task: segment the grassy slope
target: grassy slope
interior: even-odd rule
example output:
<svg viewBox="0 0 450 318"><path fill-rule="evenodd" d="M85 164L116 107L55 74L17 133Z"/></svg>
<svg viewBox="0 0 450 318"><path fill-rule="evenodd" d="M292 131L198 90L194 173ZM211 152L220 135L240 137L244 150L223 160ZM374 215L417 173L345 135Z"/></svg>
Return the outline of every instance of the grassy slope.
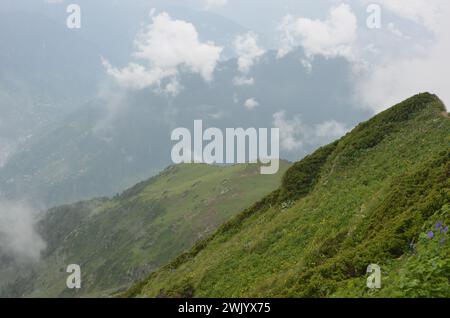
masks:
<svg viewBox="0 0 450 318"><path fill-rule="evenodd" d="M291 167L285 175L280 188L218 229L214 235L196 244L192 249L129 290L123 296L241 297L256 296L295 297L450 296L449 283L450 263L448 238L443 244L426 238L426 234L438 220L450 225L450 151L450 120L441 113L446 109L435 95L420 94L378 115L369 121L361 124L340 140L319 150ZM382 290L372 291L366 288L366 267L374 262L382 267Z"/></svg>
<svg viewBox="0 0 450 318"><path fill-rule="evenodd" d="M282 161L278 175L260 175L259 165L239 165L224 167L201 165L187 165L172 166L154 178L139 184L112 199L98 199L53 209L40 224L40 231L48 244L45 256L36 269L31 284L22 286L28 296L86 296L107 295L127 286L137 279L141 279L151 271L167 262L189 248L198 240L207 236L221 224L252 203L277 188L281 181L281 177L289 165ZM83 289L77 292L73 292L65 287L66 274L65 267L72 263L81 265ZM21 286L14 286L19 295Z"/></svg>

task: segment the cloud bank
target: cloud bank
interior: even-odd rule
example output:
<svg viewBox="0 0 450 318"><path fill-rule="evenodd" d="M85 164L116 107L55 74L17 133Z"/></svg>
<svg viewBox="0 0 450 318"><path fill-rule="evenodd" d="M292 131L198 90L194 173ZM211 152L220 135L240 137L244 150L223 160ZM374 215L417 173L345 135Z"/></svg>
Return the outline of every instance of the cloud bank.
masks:
<svg viewBox="0 0 450 318"><path fill-rule="evenodd" d="M421 0L408 1L408 5L404 5L404 1L394 0L381 1L385 9L389 10L401 17L420 24L430 32L429 41L413 41L410 48L412 52L419 51L421 54L413 54L392 59L381 60L373 64L367 73L355 79L355 97L367 108L377 112L381 111L417 93L427 91L438 94L445 102L450 103L450 91L448 87L448 75L450 71L450 64L448 58L450 51L450 19L450 1L433 0L429 1ZM419 50L414 50L414 46L418 46Z"/></svg>
<svg viewBox="0 0 450 318"><path fill-rule="evenodd" d="M281 58L299 46L304 49L307 59L300 62L310 71L308 60L318 55L328 58L345 57L353 66L353 74L349 74L354 84L354 101L358 106L376 113L381 111L417 93L427 91L438 94L448 105L450 98L447 75L450 71L448 59L450 52L450 0L413 0L405 2L404 0L380 0L382 25L380 29L370 29L364 24L367 18L366 7L373 2L368 0L360 1L340 1L334 1L325 20L321 20L285 15L278 27L281 40L277 56ZM417 28L407 34L401 29L412 23L416 24ZM349 4L365 13L357 18Z"/></svg>

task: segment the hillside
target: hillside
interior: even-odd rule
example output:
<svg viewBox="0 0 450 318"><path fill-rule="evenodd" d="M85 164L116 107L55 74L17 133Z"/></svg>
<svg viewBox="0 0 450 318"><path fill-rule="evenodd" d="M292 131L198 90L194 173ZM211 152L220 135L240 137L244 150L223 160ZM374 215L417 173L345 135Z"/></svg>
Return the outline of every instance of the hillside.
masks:
<svg viewBox="0 0 450 318"><path fill-rule="evenodd" d="M443 114L445 107L435 95L424 93L413 97L361 124L341 139L317 151L291 167L284 176L280 188L220 227L214 235L196 244L189 252L182 255L122 295L130 297L292 297L426 297L450 296L450 261L448 233L445 225L450 225L450 120ZM366 287L366 270L369 263L381 266L382 288L371 290Z"/></svg>
<svg viewBox="0 0 450 318"><path fill-rule="evenodd" d="M279 174L275 175L260 175L258 165L212 166L187 164L169 167L157 176L147 181L140 183L112 199L98 199L51 209L39 225L39 232L48 245L40 262L36 265L23 271L22 275L9 283L0 294L6 296L57 297L104 296L128 286L191 247L197 241L208 236L221 224L228 220L242 209L249 206L278 187L282 176L289 166L288 162L281 162ZM65 284L67 276L65 269L68 264L79 264L82 270L82 289L78 291L68 290ZM11 276L0 274L2 283Z"/></svg>

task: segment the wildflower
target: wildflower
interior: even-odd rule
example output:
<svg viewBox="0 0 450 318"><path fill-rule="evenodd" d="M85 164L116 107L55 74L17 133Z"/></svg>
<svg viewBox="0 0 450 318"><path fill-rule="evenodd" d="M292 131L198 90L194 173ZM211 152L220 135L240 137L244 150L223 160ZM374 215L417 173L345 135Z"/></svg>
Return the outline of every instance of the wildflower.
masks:
<svg viewBox="0 0 450 318"><path fill-rule="evenodd" d="M441 228L442 228L442 222L438 222L437 224L436 222L435 229L437 230Z"/></svg>
<svg viewBox="0 0 450 318"><path fill-rule="evenodd" d="M431 232L427 232L429 233L427 234L430 239L434 238L434 232L433 231L429 231Z"/></svg>
<svg viewBox="0 0 450 318"><path fill-rule="evenodd" d="M441 229L441 233L447 233L448 231L448 226L446 226L446 227Z"/></svg>

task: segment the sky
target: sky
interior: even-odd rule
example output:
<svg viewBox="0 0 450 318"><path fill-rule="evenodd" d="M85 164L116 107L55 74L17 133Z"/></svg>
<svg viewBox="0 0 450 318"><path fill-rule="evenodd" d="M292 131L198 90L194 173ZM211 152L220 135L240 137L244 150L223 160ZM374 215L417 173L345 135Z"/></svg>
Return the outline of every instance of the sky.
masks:
<svg viewBox="0 0 450 318"><path fill-rule="evenodd" d="M265 53L275 52L278 60L283 60L298 49L303 50L305 56L297 60L307 72L314 74L312 66L317 59L335 60L344 59L351 65L351 72L341 77L350 79L352 86L352 95L344 97L350 100L353 107L375 114L417 93L427 91L438 94L445 103L450 104L450 96L446 76L449 72L450 33L450 2L445 0L380 0L375 4L368 0L319 0L313 1L299 0L137 0L126 2L129 10L123 11L125 2L118 0L107 1L103 0L90 1L79 0L87 30L97 18L100 26L107 19L117 20L117 28L109 34L100 33L90 41L99 41L109 36L109 44L114 42L114 35L126 29L128 33L121 34L125 38L120 49L111 45L98 60L107 76L125 91L137 92L151 88L165 96L174 97L179 95L184 88L180 78L185 74L198 75L206 84L213 85L221 61L235 56L239 74L232 79L236 87L254 87L255 79L251 74L264 60ZM70 2L65 0L19 1L5 0L1 8L6 9L11 6L33 7L46 2L44 10L50 12L54 8L62 9ZM293 126L302 113L282 115L285 109L273 109L273 122L288 124L282 119L289 116ZM247 96L241 103L244 108L255 113L261 109L261 101L252 96ZM128 54L122 54L118 59L114 51L122 51L125 46L129 50ZM323 126L339 128L335 131L342 133L344 124ZM125 19L137 21L133 27L125 23ZM3 149L7 149L8 144L0 139ZM291 140L295 139L291 134L281 134ZM0 165L6 160L0 156ZM323 123L308 123L318 126ZM338 133L330 133L334 138Z"/></svg>
<svg viewBox="0 0 450 318"><path fill-rule="evenodd" d="M358 78L357 96L365 106L378 111L415 92L422 90L432 90L450 103L450 93L445 87L444 75L449 67L446 58L449 50L450 40L448 14L450 3L445 0L381 0L374 2L380 5L381 27L376 29L368 29L366 22L368 15L367 10L374 1L366 0L350 0L344 1L330 0L165 0L131 0L130 7L140 3L161 10L173 6L183 7L192 10L211 12L226 18L259 35L259 41L265 48L280 49L290 41L292 46L303 46L310 50L311 56L322 55L329 56L331 50L341 50L331 55L343 55L359 62L364 62L369 69L362 78ZM70 2L62 0L41 0L51 5ZM91 4L101 7L105 1L97 0ZM108 1L114 6L119 0ZM10 0L1 5L7 7ZM351 24L356 18L356 25ZM194 25L197 29L201 26ZM30 1L19 1L25 3Z"/></svg>
<svg viewBox="0 0 450 318"><path fill-rule="evenodd" d="M344 57L354 65L355 98L362 107L376 113L416 93L423 91L430 91L439 95L445 101L450 104L450 93L446 86L445 75L449 69L447 58L450 48L450 26L447 17L450 10L450 2L443 0L381 0L377 2L378 9L373 7L372 1L362 0L339 1L335 0L180 0L156 0L143 3L155 9L152 14L155 28L160 27L161 32L167 27L174 26L173 32L180 34L178 40L187 40L183 43L173 42L181 48L192 48L191 62L197 53L205 63L194 65L188 61L190 57L184 56L165 65L165 69L154 69L152 74L143 74L143 69L133 62L123 71L134 72L143 78L144 82L158 82L161 78L178 72L177 68L186 62L191 71L200 73L207 81L211 80L217 62L227 50L239 56L244 63L254 64L261 53L270 49L277 50L280 58L298 46L306 50L309 61L318 56L329 58ZM191 36L202 38L201 25L168 14L172 5L193 10L213 13L226 18L249 31L240 35L241 45L236 45L237 38L225 47L198 42ZM136 53L142 58L151 62L166 63L160 59L147 46L147 51ZM116 77L123 82L125 73L119 74L116 69L105 60L104 64L109 74ZM379 12L379 25L371 29L366 21ZM252 79L241 76L237 82L250 84ZM176 82L172 81L169 89L176 91L178 86ZM153 44L155 44L158 30L154 30ZM300 62L308 65L308 59ZM166 46L167 50L171 51L172 47ZM150 19L147 24L152 25ZM190 35L192 39L187 43ZM133 3L143 2L138 0Z"/></svg>
<svg viewBox="0 0 450 318"><path fill-rule="evenodd" d="M363 0L335 1L321 0L317 1L293 0L262 1L258 0L224 0L220 1L197 1L197 5L201 6L201 2L209 3L209 9L236 21L245 26L267 35L270 39L271 46L283 50L286 46L286 42L294 46L303 46L312 56L321 55L330 57L341 55L349 59L358 66L363 63L366 71L355 75L355 92L355 96L363 106L377 112L421 91L430 91L439 95L445 102L450 103L450 92L447 83L446 75L450 69L448 58L450 51L450 2L445 0L390 0L368 1ZM380 5L381 28L369 29L366 22L370 15L367 11L374 2ZM289 39L283 42L283 35Z"/></svg>

